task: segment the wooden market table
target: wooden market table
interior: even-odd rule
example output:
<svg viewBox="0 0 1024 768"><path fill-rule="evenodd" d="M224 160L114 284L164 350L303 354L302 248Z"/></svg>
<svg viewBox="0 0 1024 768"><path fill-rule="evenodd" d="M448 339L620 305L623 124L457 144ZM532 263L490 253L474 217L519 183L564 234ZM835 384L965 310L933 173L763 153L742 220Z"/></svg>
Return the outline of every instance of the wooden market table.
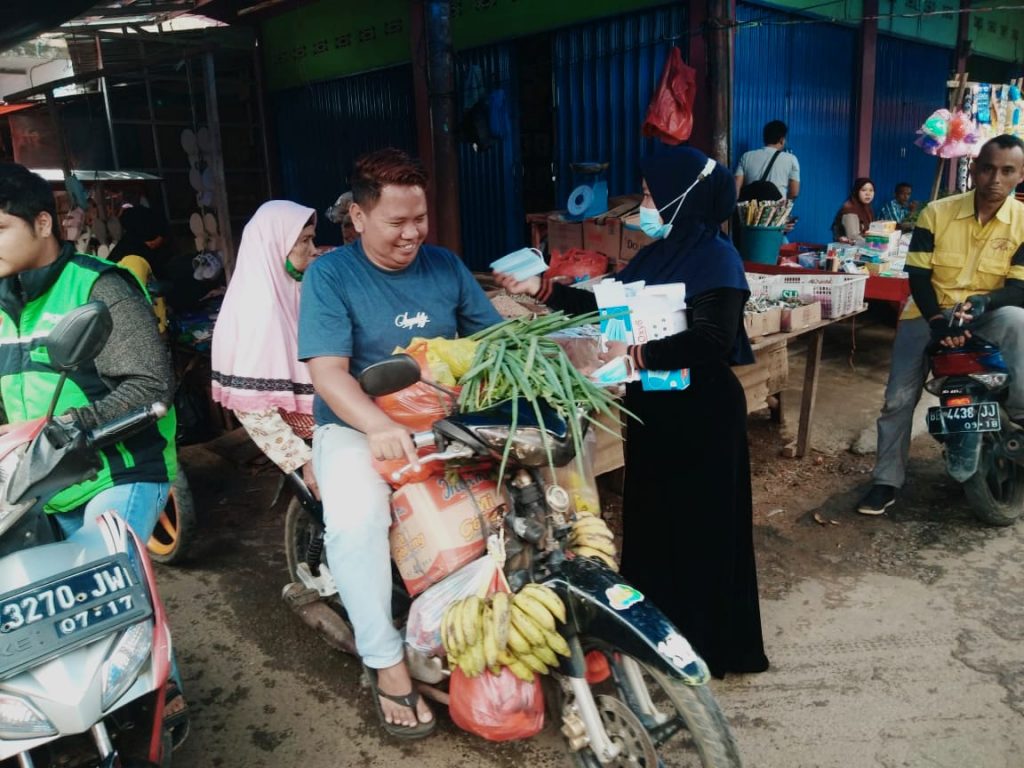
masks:
<svg viewBox="0 0 1024 768"><path fill-rule="evenodd" d="M782 392L788 377L788 346L799 337L805 337L807 341L807 357L801 392L801 404L797 436L796 441L785 448L787 455L802 457L806 455L813 421L825 327L855 317L868 309L865 305L855 311L836 318L825 319L801 329L789 332L780 332L750 339L756 357L763 358L751 366L742 366L734 369L748 396L748 410L755 410L757 393L776 397L777 405L772 408L773 418L782 423Z"/></svg>

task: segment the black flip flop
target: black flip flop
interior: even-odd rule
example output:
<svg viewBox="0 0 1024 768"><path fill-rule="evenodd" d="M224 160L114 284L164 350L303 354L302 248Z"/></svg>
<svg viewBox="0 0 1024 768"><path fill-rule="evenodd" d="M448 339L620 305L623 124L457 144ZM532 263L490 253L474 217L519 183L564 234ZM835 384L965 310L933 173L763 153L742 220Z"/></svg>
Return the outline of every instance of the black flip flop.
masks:
<svg viewBox="0 0 1024 768"><path fill-rule="evenodd" d="M407 726L387 721L380 700L380 696L403 707L409 708L418 720L417 706L421 695L414 688L409 694L401 696L388 694L380 691L378 687L377 670L363 665L374 697L374 701L382 726L387 733L397 738L407 740L415 740L423 738L432 734L436 727L437 721L436 715L428 722L424 723L420 722L415 726Z"/></svg>

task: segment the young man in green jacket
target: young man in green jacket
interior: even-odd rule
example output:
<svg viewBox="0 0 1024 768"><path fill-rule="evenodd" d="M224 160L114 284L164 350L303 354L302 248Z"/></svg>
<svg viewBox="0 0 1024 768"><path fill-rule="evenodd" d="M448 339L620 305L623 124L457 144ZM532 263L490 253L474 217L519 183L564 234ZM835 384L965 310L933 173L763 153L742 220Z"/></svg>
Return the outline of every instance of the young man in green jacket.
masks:
<svg viewBox="0 0 1024 768"><path fill-rule="evenodd" d="M154 315L145 292L130 273L102 259L76 253L71 242L61 242L54 198L47 181L18 164L1 164L0 169L0 400L8 425L45 416L60 374L51 366L45 344L46 335L66 313L92 300L107 304L113 323L112 335L98 357L69 376L55 410L61 420L92 427L158 401L170 405L173 393L173 375L168 350L159 336ZM160 421L122 443L101 451L102 467L96 477L60 491L46 506L67 536L106 510L117 510L144 543L149 538L163 508L177 468L174 440L175 418L173 408Z"/></svg>

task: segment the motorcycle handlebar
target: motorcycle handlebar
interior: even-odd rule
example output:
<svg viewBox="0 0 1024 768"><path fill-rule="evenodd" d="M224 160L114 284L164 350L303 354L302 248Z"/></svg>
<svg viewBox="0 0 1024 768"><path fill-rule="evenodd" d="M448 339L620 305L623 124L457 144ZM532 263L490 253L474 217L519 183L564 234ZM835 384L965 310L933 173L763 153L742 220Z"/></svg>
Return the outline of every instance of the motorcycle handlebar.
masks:
<svg viewBox="0 0 1024 768"><path fill-rule="evenodd" d="M95 448L101 448L121 442L135 434L145 427L155 422L167 414L168 410L165 404L158 402L151 405L128 413L123 416L96 427L88 433L88 443Z"/></svg>

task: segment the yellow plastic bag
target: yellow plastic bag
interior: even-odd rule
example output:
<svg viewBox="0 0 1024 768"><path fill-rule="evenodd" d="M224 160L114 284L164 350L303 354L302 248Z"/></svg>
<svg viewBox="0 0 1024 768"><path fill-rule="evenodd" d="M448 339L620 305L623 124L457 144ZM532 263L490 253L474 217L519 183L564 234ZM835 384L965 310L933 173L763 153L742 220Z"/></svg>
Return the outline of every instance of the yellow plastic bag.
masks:
<svg viewBox="0 0 1024 768"><path fill-rule="evenodd" d="M396 349L395 352L405 352L414 356L420 351L426 359L431 380L442 386L454 387L462 376L470 369L476 350L478 342L467 339L450 340L440 337L428 339L416 336L405 349Z"/></svg>

